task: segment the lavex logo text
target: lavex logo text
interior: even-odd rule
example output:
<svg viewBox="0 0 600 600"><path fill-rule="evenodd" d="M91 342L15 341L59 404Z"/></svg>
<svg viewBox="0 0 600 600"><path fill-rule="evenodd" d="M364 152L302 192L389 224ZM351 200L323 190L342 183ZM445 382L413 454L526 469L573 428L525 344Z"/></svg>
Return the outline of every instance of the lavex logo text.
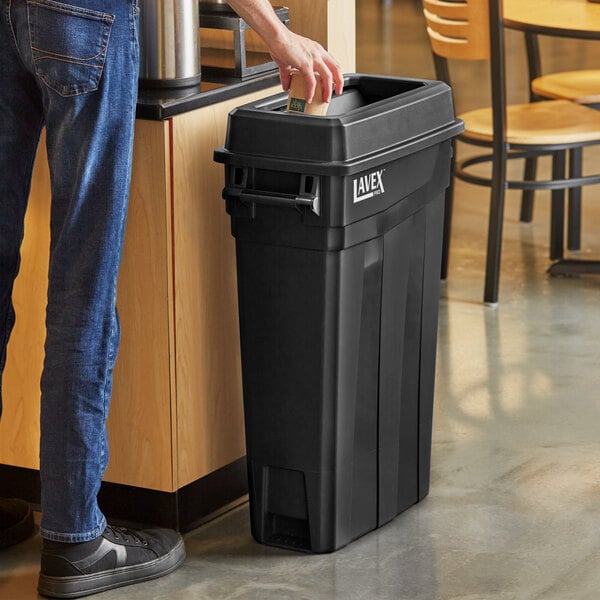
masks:
<svg viewBox="0 0 600 600"><path fill-rule="evenodd" d="M353 180L353 202L357 203L383 193L385 192L382 176L384 169L382 169L359 177Z"/></svg>

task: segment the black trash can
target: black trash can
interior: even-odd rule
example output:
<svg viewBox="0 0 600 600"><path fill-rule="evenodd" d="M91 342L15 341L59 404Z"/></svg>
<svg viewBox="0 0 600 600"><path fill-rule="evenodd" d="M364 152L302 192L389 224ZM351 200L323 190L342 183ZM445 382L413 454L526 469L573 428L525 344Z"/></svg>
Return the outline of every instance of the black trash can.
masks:
<svg viewBox="0 0 600 600"><path fill-rule="evenodd" d="M225 147L215 151L215 160L225 163L225 198L236 246L243 384L252 535L258 542L306 552L329 552L378 527L426 496L429 488L431 439L444 196L450 178L451 138L462 131L462 123L454 118L450 88L441 82L355 74L347 76L343 95L333 98L327 118L287 114L285 93L238 108L230 113Z"/></svg>

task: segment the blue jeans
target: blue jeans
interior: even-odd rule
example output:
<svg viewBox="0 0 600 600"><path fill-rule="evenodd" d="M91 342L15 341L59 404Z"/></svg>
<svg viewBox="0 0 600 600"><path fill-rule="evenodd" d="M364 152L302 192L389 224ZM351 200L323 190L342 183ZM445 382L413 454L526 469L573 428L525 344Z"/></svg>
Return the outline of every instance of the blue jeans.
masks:
<svg viewBox="0 0 600 600"><path fill-rule="evenodd" d="M130 181L138 70L137 0L0 0L0 371L5 367L7 342L16 318L10 296L19 267L21 242L34 158L42 127L46 127L47 151L51 177L51 234L46 321L45 359L41 383L41 424L40 469L42 485L42 536L55 541L80 542L91 540L103 533L106 523L96 498L108 460L106 422L111 392L112 373L119 342L119 324L116 309L116 284L122 249Z"/></svg>

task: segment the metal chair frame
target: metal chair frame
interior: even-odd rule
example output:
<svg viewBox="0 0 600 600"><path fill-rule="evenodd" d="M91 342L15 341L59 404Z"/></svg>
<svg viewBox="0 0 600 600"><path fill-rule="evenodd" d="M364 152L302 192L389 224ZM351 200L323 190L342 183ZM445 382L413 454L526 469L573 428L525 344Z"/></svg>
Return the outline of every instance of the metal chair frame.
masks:
<svg viewBox="0 0 600 600"><path fill-rule="evenodd" d="M504 26L502 16L502 0L489 0L490 64L493 129L493 138L491 142L470 139L464 135L458 136L460 141L466 144L491 148L491 153L462 160L454 159L454 173L457 178L473 184L491 187L491 200L489 216L484 301L489 304L496 304L498 299L505 193L507 189L518 189L528 191L551 190L550 259L555 260L563 259L564 250L564 235L565 189L575 190L583 186L600 183L600 175L581 176L581 170L571 169L569 177L565 177L567 153L580 159L583 146L600 144L600 140L583 143L531 144L514 144L506 141L506 95ZM540 156L552 156L552 179L538 182L527 169L523 180L506 180L507 160L527 158L531 162ZM447 271L453 190L451 185L446 196L446 214L442 278L447 277ZM434 65L437 78L450 84L448 59L434 53ZM469 173L469 167L488 162L492 165L491 177L487 178Z"/></svg>
<svg viewBox="0 0 600 600"><path fill-rule="evenodd" d="M571 187L568 194L567 248L574 251L581 249L581 215L582 199L581 187ZM541 59L538 37L536 33L528 31L524 33L526 49L529 83L542 74ZM524 190L522 197L520 217L521 222L531 222L533 218L534 196L533 190ZM581 177L583 160L581 148L572 148L569 153L568 166L570 175L574 178ZM525 164L524 179L535 179L537 172L537 160L533 158L528 158ZM546 99L535 94L530 86L530 101L542 101Z"/></svg>

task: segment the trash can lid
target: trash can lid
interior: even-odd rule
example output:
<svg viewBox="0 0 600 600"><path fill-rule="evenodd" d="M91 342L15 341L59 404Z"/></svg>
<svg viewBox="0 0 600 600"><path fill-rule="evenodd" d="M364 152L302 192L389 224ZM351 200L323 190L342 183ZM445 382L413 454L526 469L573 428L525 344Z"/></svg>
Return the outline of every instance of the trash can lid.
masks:
<svg viewBox="0 0 600 600"><path fill-rule="evenodd" d="M281 170L301 171L332 175L353 172L412 153L462 133L463 122L455 118L450 86L440 81L360 74L345 75L345 85L343 93L332 98L327 116L298 115L285 112L288 94L282 93L238 107L229 114L225 147L215 150L215 160L220 162Z"/></svg>

